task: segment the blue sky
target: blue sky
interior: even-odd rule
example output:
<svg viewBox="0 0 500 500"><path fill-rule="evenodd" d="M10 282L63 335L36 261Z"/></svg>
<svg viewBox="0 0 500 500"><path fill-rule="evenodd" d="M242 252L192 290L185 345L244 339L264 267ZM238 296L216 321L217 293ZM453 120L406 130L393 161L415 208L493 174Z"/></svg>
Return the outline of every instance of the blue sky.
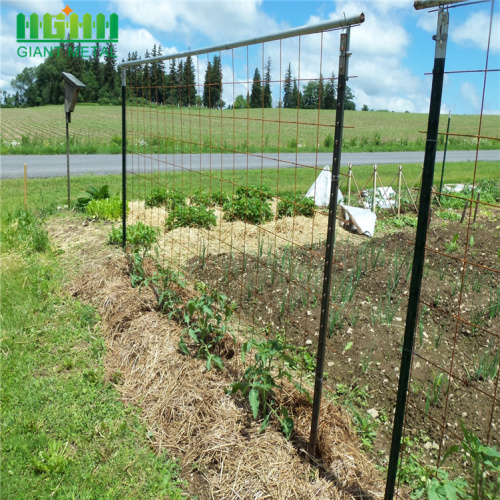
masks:
<svg viewBox="0 0 500 500"><path fill-rule="evenodd" d="M10 91L10 80L25 67L39 64L42 58L19 58L16 52L15 17L18 13L58 14L67 4L78 14L103 12L106 16L115 11L119 16L118 56L120 60L133 50L142 55L155 44L161 44L166 55L186 50L234 41L290 28L365 12L365 24L351 30L350 76L358 76L349 81L358 109L365 103L372 109L387 109L393 111L428 112L431 76L424 74L432 71L435 43L431 40L436 28L437 12L414 11L413 0L362 0L299 1L235 0L221 1L167 0L163 1L143 0L80 1L40 0L19 1L1 0L1 50L0 89ZM450 27L446 71L485 69L491 2L450 9ZM323 46L319 37L302 37L299 66L298 39L281 44L273 43L264 46L264 59L272 57L272 79L281 80L290 61L295 78L299 72L304 79L317 77L320 69L320 53L322 49L321 71L325 77L333 71L337 72L338 32L323 37ZM446 75L442 111L457 114L480 113L484 73ZM259 46L249 50L249 59L244 49L222 55L225 82L237 80L236 85L225 86L223 98L229 103L235 94L245 93L247 76L250 80L257 65L261 70L263 55ZM500 113L500 72L490 72L486 81L485 113ZM498 1L494 3L493 31L490 43L489 68L500 70L500 9ZM202 80L207 58L197 60L197 69ZM273 87L273 101L278 102L279 83Z"/></svg>

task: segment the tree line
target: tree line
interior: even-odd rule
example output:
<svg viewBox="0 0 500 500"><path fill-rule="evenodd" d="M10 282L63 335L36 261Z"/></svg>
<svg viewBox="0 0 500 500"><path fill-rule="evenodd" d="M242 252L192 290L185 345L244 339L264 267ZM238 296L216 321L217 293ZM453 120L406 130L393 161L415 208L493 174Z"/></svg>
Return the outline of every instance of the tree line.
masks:
<svg viewBox="0 0 500 500"><path fill-rule="evenodd" d="M57 57L48 57L39 66L25 69L12 80L13 94L2 93L2 107L22 107L64 103L64 86L61 76L61 71L70 72L87 86L80 93L82 102L119 105L121 101L121 83L116 65L115 46L109 43L102 47L98 44L89 59L81 57L81 46L70 42L61 46ZM223 90L223 74L220 56L216 55L207 63L201 95L198 94L194 64L190 56L180 60L172 59L167 69L164 61L147 62L148 59L162 56L162 47L155 44L151 50L146 50L143 60L136 52L128 53L127 61L142 61L140 65L126 67L127 97L135 102L175 106L202 106L206 108L223 108L227 105L222 98ZM311 109L335 109L337 104L334 74L325 79L321 74L319 79L308 81L302 89L293 74L289 62L283 84L283 94L274 103L275 107ZM250 108L273 108L272 83L272 60L268 57L262 78L258 68L255 69L250 90L246 96L238 95L228 107L237 109ZM354 95L348 86L346 90L345 109L355 111Z"/></svg>

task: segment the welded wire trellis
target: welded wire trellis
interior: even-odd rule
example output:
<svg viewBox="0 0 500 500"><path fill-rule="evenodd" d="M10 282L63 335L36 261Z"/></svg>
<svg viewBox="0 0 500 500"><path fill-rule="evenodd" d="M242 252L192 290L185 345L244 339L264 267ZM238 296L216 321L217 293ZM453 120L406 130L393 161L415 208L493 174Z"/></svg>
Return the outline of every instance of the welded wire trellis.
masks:
<svg viewBox="0 0 500 500"><path fill-rule="evenodd" d="M327 150L333 153L334 174L340 163L345 83L347 77L348 35L342 34L339 40L334 29L345 29L364 20L361 16L294 30L278 35L161 58L122 63L126 84L126 134L127 162L123 173L127 178L125 195L130 211L124 211L124 244L126 240L126 226L141 222L160 229L158 256L162 264L227 295L237 306L239 339L276 337L301 355L302 365L297 383L310 391L315 379L321 384L322 377L312 374L318 333L318 319L322 318L319 337L324 337L328 331L329 295L332 259L336 201L330 203L331 210L314 208L314 202L304 203L303 195L324 165L318 165L318 152ZM313 416L319 412L318 387L316 382ZM300 154L305 145L316 152L308 158ZM351 239L349 233L342 233L337 239ZM302 98L310 109L301 109Z"/></svg>

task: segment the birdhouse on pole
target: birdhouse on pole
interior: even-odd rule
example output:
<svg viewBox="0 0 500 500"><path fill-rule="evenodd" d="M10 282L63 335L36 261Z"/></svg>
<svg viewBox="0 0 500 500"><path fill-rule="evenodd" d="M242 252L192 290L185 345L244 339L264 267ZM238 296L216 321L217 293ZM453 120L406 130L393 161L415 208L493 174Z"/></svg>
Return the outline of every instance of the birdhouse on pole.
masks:
<svg viewBox="0 0 500 500"><path fill-rule="evenodd" d="M65 90L64 94L65 98L65 103L66 123L71 123L71 114L74 110L79 92L86 87L83 83L70 73L62 72L62 74L65 84Z"/></svg>

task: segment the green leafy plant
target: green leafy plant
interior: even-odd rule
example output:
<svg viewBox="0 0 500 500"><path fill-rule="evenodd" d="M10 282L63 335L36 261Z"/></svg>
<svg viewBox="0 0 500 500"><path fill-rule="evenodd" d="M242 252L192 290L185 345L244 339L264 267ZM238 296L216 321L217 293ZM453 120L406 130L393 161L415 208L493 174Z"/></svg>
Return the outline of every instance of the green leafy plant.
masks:
<svg viewBox="0 0 500 500"><path fill-rule="evenodd" d="M260 224L269 221L273 219L273 215L270 204L268 201L257 198L246 197L242 198L237 198L231 201L226 202L223 206L224 214L224 219L230 222L237 220L240 220L254 224Z"/></svg>
<svg viewBox="0 0 500 500"><path fill-rule="evenodd" d="M176 205L171 212L169 212L165 225L168 231L181 227L189 227L209 229L217 224L217 220L214 211L203 205L198 206L194 205L189 206L183 205Z"/></svg>
<svg viewBox="0 0 500 500"><path fill-rule="evenodd" d="M158 207L162 206L166 203L167 197L167 191L164 189L155 189L146 197L145 202L146 207Z"/></svg>
<svg viewBox="0 0 500 500"><path fill-rule="evenodd" d="M277 214L278 218L287 217L293 217L299 215L307 217L313 217L315 208L315 204L313 198L307 198L299 196L291 196L285 197L285 196L278 202L277 209Z"/></svg>
<svg viewBox="0 0 500 500"><path fill-rule="evenodd" d="M148 251L157 242L159 230L158 228L144 224L142 221L137 221L139 222L127 226L127 232L126 237L128 246L134 250L142 247ZM114 226L111 230L108 237L108 244L121 245L123 240L123 231L121 226L116 228Z"/></svg>
<svg viewBox="0 0 500 500"><path fill-rule="evenodd" d="M200 190L191 194L190 199L191 206L192 205L198 205L213 206L214 204L210 192L206 190Z"/></svg>
<svg viewBox="0 0 500 500"><path fill-rule="evenodd" d="M90 216L98 219L109 220L114 220L118 219L122 217L122 200L118 197L110 197L112 198L100 199L94 199L90 201L85 208L85 212Z"/></svg>
<svg viewBox="0 0 500 500"><path fill-rule="evenodd" d="M35 471L39 473L52 474L58 474L64 472L70 460L66 451L68 443L64 444L58 441L52 440L49 443L47 450L39 451L37 455L32 460L32 466Z"/></svg>
<svg viewBox="0 0 500 500"><path fill-rule="evenodd" d="M458 240L458 235L459 234L455 233L451 242L448 242L444 244L446 252L451 253L454 251L458 250L459 246L457 242Z"/></svg>
<svg viewBox="0 0 500 500"><path fill-rule="evenodd" d="M241 392L242 396L248 399L252 412L253 418L257 419L260 415L263 419L261 426L261 432L267 427L271 415L275 416L280 423L284 435L288 439L293 431L294 423L287 410L276 402L274 390L281 387L279 381L284 378L293 383L293 370L299 367L297 356L289 354L298 352L296 347L286 343L281 336L277 334L277 338L259 342L252 340L245 342L241 348L241 357L244 364L246 364L246 356L255 349L254 362L248 365L241 380L232 384L230 394ZM301 386L294 384L300 392L306 393L305 389Z"/></svg>
<svg viewBox="0 0 500 500"><path fill-rule="evenodd" d="M87 193L87 196L77 198L77 208L84 211L88 204L93 200L101 200L110 198L109 187L108 185L104 185L97 189L97 188L90 186L83 192Z"/></svg>
<svg viewBox="0 0 500 500"><path fill-rule="evenodd" d="M148 281L158 301L159 307L161 312L168 315L168 317L178 320L182 319L182 308L180 306L182 302L179 291L185 288L184 276L182 272L173 270L168 267L162 266L159 261L158 251L157 249L156 270Z"/></svg>
<svg viewBox="0 0 500 500"><path fill-rule="evenodd" d="M235 309L235 307L226 296L216 291L209 292L204 284L199 283L197 286L202 293L200 297L192 299L186 304L184 312L184 321L187 326L180 338L179 343L179 347L182 352L187 355L191 354L190 347L196 349L196 357L206 359L206 364L207 370L211 370L213 364L219 369L223 369L223 362L218 352L221 340L225 337L228 331L228 323ZM188 345L187 336L191 341L191 345Z"/></svg>
<svg viewBox="0 0 500 500"><path fill-rule="evenodd" d="M257 198L263 201L269 200L272 198L272 194L268 186L264 185L259 186L241 186L237 188L235 194L235 198L241 199L244 198Z"/></svg>
<svg viewBox="0 0 500 500"><path fill-rule="evenodd" d="M464 422L460 420L460 424L464 437L460 445L454 445L449 448L443 457L441 463L441 467L449 456L458 452L462 454L462 460L472 466L472 485L462 479L459 481L461 498L469 498L475 500L496 500L500 494L500 453L494 448L482 445L477 435L466 428ZM433 497L436 498L450 498L448 497ZM449 484L444 481L444 485Z"/></svg>

